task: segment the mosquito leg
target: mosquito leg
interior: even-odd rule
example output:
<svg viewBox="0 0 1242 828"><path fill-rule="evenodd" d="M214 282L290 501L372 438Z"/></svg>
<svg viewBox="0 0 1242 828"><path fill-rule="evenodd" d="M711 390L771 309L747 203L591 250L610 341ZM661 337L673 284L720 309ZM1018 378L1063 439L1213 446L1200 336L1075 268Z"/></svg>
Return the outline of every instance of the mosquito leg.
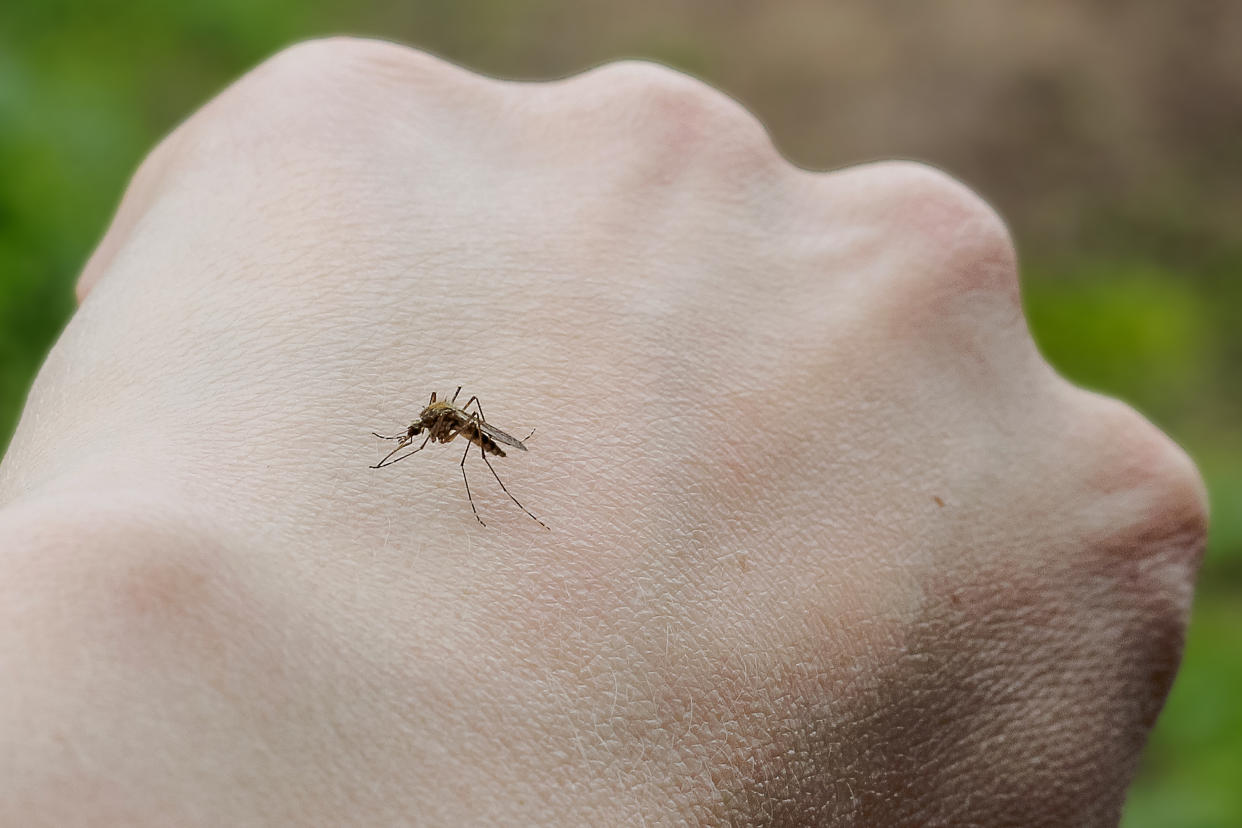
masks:
<svg viewBox="0 0 1242 828"><path fill-rule="evenodd" d="M377 464L370 467L376 469L386 467L409 457L425 448L430 440L431 436L430 433L419 448L388 462L388 459L410 443L407 443L399 446L391 452Z"/></svg>
<svg viewBox="0 0 1242 828"><path fill-rule="evenodd" d="M457 397L462 389L462 386L458 386L455 393L454 392L453 398L449 401L454 404Z"/></svg>
<svg viewBox="0 0 1242 828"><path fill-rule="evenodd" d="M468 413L471 420L477 423L484 423L486 422L482 409L481 404L476 396L472 396L461 409ZM469 413L468 408L472 403L477 407L477 413ZM480 449L481 454L487 453Z"/></svg>
<svg viewBox="0 0 1242 828"><path fill-rule="evenodd" d="M486 419L482 409L481 404L477 396L472 396L462 407L462 411L466 411L472 403L475 404L478 410L479 421L486 422Z"/></svg>
<svg viewBox="0 0 1242 828"><path fill-rule="evenodd" d="M465 466L465 462L468 455L471 442L467 441L466 449L461 460L461 469L469 501L475 516L481 525L486 525L482 520L478 513L472 497L466 474Z"/></svg>
<svg viewBox="0 0 1242 828"><path fill-rule="evenodd" d="M487 457L485 451L479 450L482 456L489 469L507 496L530 517L546 529L551 529L545 523L535 516L520 503L509 491L494 469ZM463 474L464 472L464 464L463 466Z"/></svg>

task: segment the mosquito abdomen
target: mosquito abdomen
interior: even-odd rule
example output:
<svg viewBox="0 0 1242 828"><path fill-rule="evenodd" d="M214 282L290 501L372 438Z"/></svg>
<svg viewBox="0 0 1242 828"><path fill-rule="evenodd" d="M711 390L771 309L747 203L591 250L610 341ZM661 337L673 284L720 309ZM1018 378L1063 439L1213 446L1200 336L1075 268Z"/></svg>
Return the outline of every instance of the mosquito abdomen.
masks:
<svg viewBox="0 0 1242 828"><path fill-rule="evenodd" d="M484 435L479 434L479 444L483 450L494 455L501 457L507 456L504 450L502 450L496 442Z"/></svg>

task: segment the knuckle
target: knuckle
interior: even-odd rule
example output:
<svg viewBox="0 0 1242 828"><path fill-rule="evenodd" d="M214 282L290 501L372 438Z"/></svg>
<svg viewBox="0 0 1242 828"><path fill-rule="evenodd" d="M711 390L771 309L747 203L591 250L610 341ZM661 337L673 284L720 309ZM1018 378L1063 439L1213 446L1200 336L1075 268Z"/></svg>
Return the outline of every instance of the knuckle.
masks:
<svg viewBox="0 0 1242 828"><path fill-rule="evenodd" d="M210 619L228 612L237 584L219 544L207 533L196 531L192 519L174 514L160 498L116 494L105 497L34 503L7 517L0 531L11 542L12 555L6 566L14 577L4 579L36 616L53 604L73 607L72 613L57 614L57 629L47 628L55 639L58 632L72 638L98 633L105 643L140 640L150 643L166 642L171 634L183 642L202 639Z"/></svg>
<svg viewBox="0 0 1242 828"><path fill-rule="evenodd" d="M1077 561L1077 570L1090 576L1082 579L1083 603L1106 611L1119 646L1113 655L1128 686L1147 690L1130 696L1131 718L1145 731L1153 725L1180 662L1197 573L1207 536L1207 499L1199 474L1185 452L1136 411L1120 401L1085 392L1092 417L1075 447L1080 456L1088 458L1087 497L1075 505L1086 532L1085 555Z"/></svg>
<svg viewBox="0 0 1242 828"><path fill-rule="evenodd" d="M612 63L577 77L571 87L587 105L611 126L622 125L625 130L639 134L644 151L663 152L678 158L692 157L725 160L739 172L753 166L773 166L783 162L759 120L734 99L694 78L659 64L637 60Z"/></svg>
<svg viewBox="0 0 1242 828"><path fill-rule="evenodd" d="M237 177L238 192L250 193L259 186L315 187L330 179L339 192L353 192L360 173L388 160L409 167L413 142L433 139L438 130L451 130L471 107L486 101L485 95L495 84L430 55L393 43L349 37L336 37L299 43L282 50L244 76L175 131L160 151L176 180L219 189L220 175ZM424 115L433 108L448 108L449 116L429 118ZM225 157L244 162L221 165Z"/></svg>
<svg viewBox="0 0 1242 828"><path fill-rule="evenodd" d="M461 85L483 90L490 82L431 55L390 42L348 37L334 37L302 42L282 50L251 71L193 119L215 125L212 108L223 107L232 115L243 114L244 118L231 117L224 136L235 135L238 122L244 125L249 140L257 134L268 137L274 146L287 147L291 129L307 140L358 140L370 134L400 127L419 103L459 91Z"/></svg>
<svg viewBox="0 0 1242 828"><path fill-rule="evenodd" d="M1208 517L1206 490L1194 464L1183 449L1127 404L1089 392L1077 391L1086 396L1090 422L1078 439L1077 450L1088 459L1086 466L1088 547L1097 551L1098 565L1144 597L1164 603L1178 616L1188 611L1194 579L1206 544Z"/></svg>
<svg viewBox="0 0 1242 828"><path fill-rule="evenodd" d="M888 234L898 240L904 253L917 259L919 264L903 272L921 281L923 286L912 286L917 299L949 297L984 291L1003 295L1016 307L1019 303L1015 244L1004 221L990 205L965 185L939 169L918 162L900 161L870 165L865 191L875 195L874 210L878 211Z"/></svg>
<svg viewBox="0 0 1242 828"><path fill-rule="evenodd" d="M361 85L370 79L389 78L404 80L431 79L452 73L453 69L448 63L426 53L391 42L355 37L338 36L304 41L287 47L266 61L251 74L282 87L305 84L313 88L320 86L325 79L336 78Z"/></svg>
<svg viewBox="0 0 1242 828"><path fill-rule="evenodd" d="M608 64L592 74L594 80L611 92L612 96L664 119L679 119L707 118L719 113L717 93L702 83L667 67L653 63L634 60Z"/></svg>

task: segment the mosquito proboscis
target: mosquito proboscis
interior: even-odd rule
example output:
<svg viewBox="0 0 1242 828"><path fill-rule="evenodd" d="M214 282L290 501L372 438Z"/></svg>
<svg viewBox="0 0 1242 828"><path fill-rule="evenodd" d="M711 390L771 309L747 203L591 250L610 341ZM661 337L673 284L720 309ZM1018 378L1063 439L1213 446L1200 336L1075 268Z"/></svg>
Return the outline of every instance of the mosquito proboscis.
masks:
<svg viewBox="0 0 1242 828"><path fill-rule="evenodd" d="M532 513L510 492L493 467L487 455L507 456L501 444L526 452L524 442L488 423L477 396L471 396L463 406L457 406L456 401L462 389L460 385L450 400L437 400L436 392L431 392L430 400L404 434L385 436L372 431L377 438L398 441L398 445L372 468L377 469L384 468L416 454L432 442L448 443L461 436L468 442L460 464L467 494L474 515L481 525L486 525L480 517L469 486L465 464L472 445L478 447L478 452L507 496L530 517L546 529L547 525ZM426 431L426 436L419 447L399 456L393 457L414 442L415 438ZM524 439L529 440L533 432Z"/></svg>

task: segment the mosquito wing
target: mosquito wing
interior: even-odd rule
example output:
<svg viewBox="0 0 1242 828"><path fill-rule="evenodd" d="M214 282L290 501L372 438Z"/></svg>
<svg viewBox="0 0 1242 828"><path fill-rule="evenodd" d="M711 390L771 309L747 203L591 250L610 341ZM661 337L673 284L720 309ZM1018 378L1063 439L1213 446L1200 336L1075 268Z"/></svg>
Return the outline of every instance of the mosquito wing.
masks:
<svg viewBox="0 0 1242 828"><path fill-rule="evenodd" d="M523 442L509 434L481 420L476 420L475 425L485 435L495 441L518 449L523 451L527 450Z"/></svg>

